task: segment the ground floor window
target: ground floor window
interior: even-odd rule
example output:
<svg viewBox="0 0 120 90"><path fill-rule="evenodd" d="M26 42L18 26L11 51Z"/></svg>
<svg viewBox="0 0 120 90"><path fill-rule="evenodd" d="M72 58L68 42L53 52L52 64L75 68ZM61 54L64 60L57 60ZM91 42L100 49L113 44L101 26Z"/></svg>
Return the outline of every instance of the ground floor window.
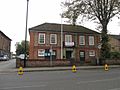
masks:
<svg viewBox="0 0 120 90"><path fill-rule="evenodd" d="M43 49L39 49L38 52L38 56L44 56L45 54L45 50Z"/></svg>
<svg viewBox="0 0 120 90"><path fill-rule="evenodd" d="M95 56L95 51L94 50L90 50L89 52L89 56Z"/></svg>

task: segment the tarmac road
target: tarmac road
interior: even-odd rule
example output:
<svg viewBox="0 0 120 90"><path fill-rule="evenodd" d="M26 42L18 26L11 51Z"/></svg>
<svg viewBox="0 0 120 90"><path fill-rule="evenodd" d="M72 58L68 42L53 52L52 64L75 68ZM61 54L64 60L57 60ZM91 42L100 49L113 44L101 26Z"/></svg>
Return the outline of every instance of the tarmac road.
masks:
<svg viewBox="0 0 120 90"><path fill-rule="evenodd" d="M25 73L21 76L17 75L17 72L10 73L6 74L0 74L0 90L120 90L120 68L115 68L108 71L104 71L103 69L83 70L77 70L77 72L76 73L72 73L69 69L69 71L60 71L38 72L23 72Z"/></svg>
<svg viewBox="0 0 120 90"><path fill-rule="evenodd" d="M0 61L0 70L8 69L12 69L16 67L16 59L10 59L12 60L4 61Z"/></svg>

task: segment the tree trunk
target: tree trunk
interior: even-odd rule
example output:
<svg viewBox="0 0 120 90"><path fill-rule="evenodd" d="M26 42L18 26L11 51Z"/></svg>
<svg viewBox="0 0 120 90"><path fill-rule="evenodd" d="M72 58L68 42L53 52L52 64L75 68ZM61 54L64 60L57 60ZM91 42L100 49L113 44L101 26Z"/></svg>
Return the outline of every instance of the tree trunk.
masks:
<svg viewBox="0 0 120 90"><path fill-rule="evenodd" d="M99 57L103 60L107 60L105 59L108 58L110 54L109 53L110 48L108 43L109 39L107 32L107 23L103 23L102 25L103 27L101 35L102 39L101 41L102 45L101 50L101 57Z"/></svg>

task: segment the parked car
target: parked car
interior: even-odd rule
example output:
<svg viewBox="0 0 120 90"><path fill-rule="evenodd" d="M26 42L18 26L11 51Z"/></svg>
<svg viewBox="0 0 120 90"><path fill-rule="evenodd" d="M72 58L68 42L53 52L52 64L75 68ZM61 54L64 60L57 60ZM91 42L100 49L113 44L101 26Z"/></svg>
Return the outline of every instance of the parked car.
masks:
<svg viewBox="0 0 120 90"><path fill-rule="evenodd" d="M9 57L6 55L0 55L0 61L9 60Z"/></svg>

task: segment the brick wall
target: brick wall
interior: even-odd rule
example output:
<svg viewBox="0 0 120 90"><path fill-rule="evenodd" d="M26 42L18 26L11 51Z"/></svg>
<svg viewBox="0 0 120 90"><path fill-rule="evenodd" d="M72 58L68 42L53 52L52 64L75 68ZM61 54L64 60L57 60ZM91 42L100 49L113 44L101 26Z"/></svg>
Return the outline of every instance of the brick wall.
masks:
<svg viewBox="0 0 120 90"><path fill-rule="evenodd" d="M27 60L26 63L26 67L43 67L58 66L70 66L74 65L81 66L80 62L78 61L72 61L64 59L62 60L58 59L60 60L53 60L52 62L52 66L50 60L46 60L34 59L29 59L31 60ZM105 62L103 61L98 64L100 65L104 65L106 63L109 65L120 65L120 60L106 60ZM16 59L16 66L17 68L21 66L24 67L24 60ZM83 65L97 65L95 61L85 61L87 62Z"/></svg>
<svg viewBox="0 0 120 90"><path fill-rule="evenodd" d="M120 50L120 40L116 39L112 37L109 37L110 41L109 39L109 43L111 46L111 50L112 52L117 51L119 52Z"/></svg>
<svg viewBox="0 0 120 90"><path fill-rule="evenodd" d="M50 34L57 34L57 43L56 45L52 45L52 49L55 50L56 50L57 54L56 52L56 59L60 59L61 57L61 46L60 48L61 44L61 36L60 32L35 32L31 31L30 34L30 45L29 58L32 59L43 59L40 57L38 57L38 49L49 49L51 48L50 41ZM80 35L82 34L83 36L82 32L81 34L77 33L70 33L69 34L74 36L72 37L74 42L75 42L75 47L73 48L74 54L74 58L76 61L80 61L80 57L79 53L80 55L80 50L86 51L85 52L85 57L86 55L85 60L85 61L89 61L89 57L90 58L88 54L89 50L95 50L95 54L96 56L94 58L95 60L98 55L98 50L97 46L99 42L100 39L98 34L84 34L85 35L86 44L82 46L79 45L79 35ZM39 33L43 33L47 34L45 36L46 40L45 44L41 45L38 43L38 39ZM88 41L88 37L89 35L93 35L95 38L95 45L91 46L89 46ZM66 36L64 35L68 33L66 31L63 35L63 41L65 41L64 37ZM65 47L63 47L64 50L63 51L67 48ZM67 52L62 52L65 53ZM93 60L92 58L91 60Z"/></svg>
<svg viewBox="0 0 120 90"><path fill-rule="evenodd" d="M10 53L11 43L11 39L8 38L4 33L0 31L0 54L7 55L9 56L7 57L10 57Z"/></svg>
<svg viewBox="0 0 120 90"><path fill-rule="evenodd" d="M43 59L45 60L35 59L29 59L27 60L26 61L26 67L44 67L57 66L70 66L73 64L68 60L64 60L66 59L60 60L53 60L51 65L51 61L49 60L47 60ZM18 59L16 59L16 66L17 68L21 66L24 67L24 60Z"/></svg>

